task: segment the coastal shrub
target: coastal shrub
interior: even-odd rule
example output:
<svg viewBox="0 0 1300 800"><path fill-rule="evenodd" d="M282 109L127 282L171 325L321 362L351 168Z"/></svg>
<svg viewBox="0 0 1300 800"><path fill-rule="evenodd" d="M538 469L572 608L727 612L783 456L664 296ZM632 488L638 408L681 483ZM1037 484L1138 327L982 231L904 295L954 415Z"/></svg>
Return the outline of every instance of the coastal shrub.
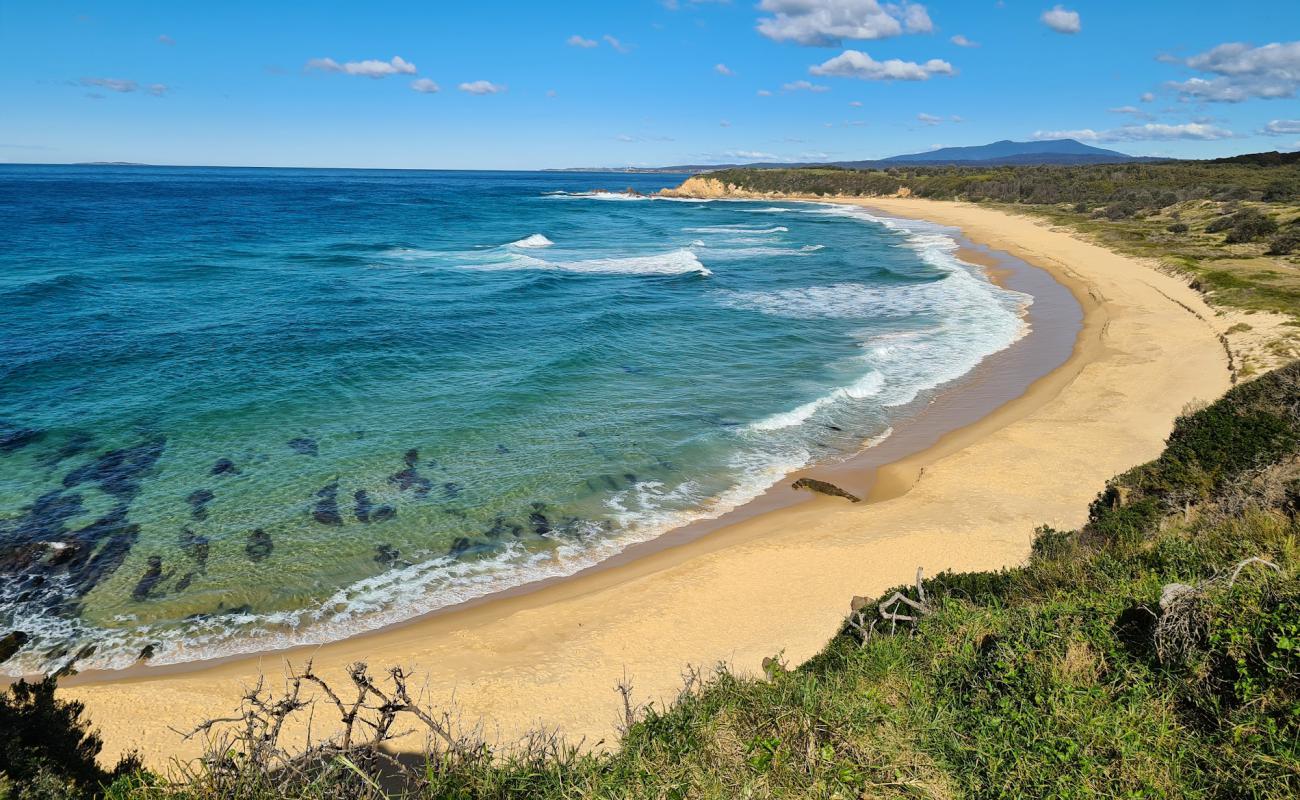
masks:
<svg viewBox="0 0 1300 800"><path fill-rule="evenodd" d="M98 735L83 716L85 706L78 702L60 700L55 696L56 679L49 677L35 684L19 680L0 693L0 786L4 791L0 796L24 800L67 798L86 798L98 796L102 786L120 776L139 771L140 759L133 753L123 757L112 772L101 769L96 760L103 746Z"/></svg>
<svg viewBox="0 0 1300 800"><path fill-rule="evenodd" d="M1225 239L1226 243L1241 243L1252 242L1276 232L1278 228L1277 222L1269 216L1254 209L1244 209L1233 216L1233 221Z"/></svg>
<svg viewBox="0 0 1300 800"><path fill-rule="evenodd" d="M1297 252L1300 248L1300 228L1292 227L1274 236L1270 241L1266 255L1286 255Z"/></svg>

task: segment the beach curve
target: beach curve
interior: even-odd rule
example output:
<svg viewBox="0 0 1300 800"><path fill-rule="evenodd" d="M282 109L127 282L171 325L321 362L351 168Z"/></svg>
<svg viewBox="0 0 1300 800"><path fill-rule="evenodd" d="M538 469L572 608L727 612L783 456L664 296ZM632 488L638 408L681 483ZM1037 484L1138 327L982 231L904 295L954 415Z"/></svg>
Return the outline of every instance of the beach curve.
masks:
<svg viewBox="0 0 1300 800"><path fill-rule="evenodd" d="M1089 502L1108 477L1157 454L1175 416L1188 401L1214 399L1230 385L1227 361L1205 301L1180 281L1035 221L976 206L902 198L874 198L857 204L957 227L972 241L1009 252L1048 270L1072 288L1085 305L1085 325L1072 358L1018 399L924 451L882 469L870 504L856 506L825 497L760 515L691 542L547 587L321 647L286 654L296 665L314 657L317 672L339 678L350 661L406 666L427 681L426 702L445 706L453 699L468 719L488 719L488 735L508 740L542 722L590 744L612 738L617 714L616 682L628 675L640 702L672 698L684 665L730 661L740 672L757 673L760 659L781 651L791 664L815 654L833 633L852 594L870 595L907 579L916 569L990 569L1020 562L1027 554L1035 525L1077 526ZM108 683L87 674L62 691L83 702L104 735L106 757L136 746L156 760L197 755L197 744L172 732L234 708L244 685L283 673L286 653L268 653L186 670L147 669Z"/></svg>

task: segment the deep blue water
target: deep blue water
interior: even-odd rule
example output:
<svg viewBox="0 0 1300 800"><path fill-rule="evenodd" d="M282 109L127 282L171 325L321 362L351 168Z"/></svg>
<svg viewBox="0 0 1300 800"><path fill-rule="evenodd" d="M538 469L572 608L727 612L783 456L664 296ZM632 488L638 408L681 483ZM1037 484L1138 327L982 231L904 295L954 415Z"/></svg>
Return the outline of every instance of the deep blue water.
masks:
<svg viewBox="0 0 1300 800"><path fill-rule="evenodd" d="M955 260L951 232L927 224L879 220L858 209L789 203L678 202L590 192L597 188L654 191L684 176L539 173L0 166L0 633L22 629L32 640L3 670L50 669L92 643L80 666L125 666L148 645L159 663L337 637L539 578L567 574L694 518L717 515L756 495L790 469L855 452L896 423L900 405L962 374L1021 335L1024 296L992 286L979 270Z"/></svg>

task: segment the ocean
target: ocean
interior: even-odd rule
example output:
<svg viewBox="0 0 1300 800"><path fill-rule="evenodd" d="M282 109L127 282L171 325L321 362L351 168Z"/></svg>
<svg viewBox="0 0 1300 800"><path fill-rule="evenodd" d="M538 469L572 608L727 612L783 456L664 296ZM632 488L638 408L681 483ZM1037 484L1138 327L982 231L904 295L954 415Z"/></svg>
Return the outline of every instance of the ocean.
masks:
<svg viewBox="0 0 1300 800"><path fill-rule="evenodd" d="M20 630L24 644L0 669L12 675L53 670L75 659L78 669L173 663L332 640L534 581L568 575L684 524L736 509L796 468L845 458L886 439L911 406L1024 336L1030 296L993 285L979 268L959 261L953 230L825 204L650 199L609 190L655 191L685 178L673 175L0 165L0 636Z"/></svg>

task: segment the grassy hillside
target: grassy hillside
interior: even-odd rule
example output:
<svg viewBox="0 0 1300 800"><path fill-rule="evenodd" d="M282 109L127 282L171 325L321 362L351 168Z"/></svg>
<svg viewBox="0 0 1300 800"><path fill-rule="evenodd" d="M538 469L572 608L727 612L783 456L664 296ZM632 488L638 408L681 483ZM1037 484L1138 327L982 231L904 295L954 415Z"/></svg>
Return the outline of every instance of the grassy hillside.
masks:
<svg viewBox="0 0 1300 800"><path fill-rule="evenodd" d="M923 582L927 612L914 624L883 621L875 603L854 602L861 614L812 661L790 671L774 661L767 680L739 678L722 669L690 680L671 709L625 707L630 724L613 752L585 755L540 734L519 750L501 753L455 732L438 717L417 718L390 681L358 672L358 686L376 689L357 714L384 729L427 728L438 742L427 759L409 761L406 776L377 749L333 743L303 756L278 750L275 720L309 713L292 699L257 695L249 704L226 749L167 780L138 771L129 777L99 775L116 798L364 797L402 790L426 798L1045 797L1294 797L1300 794L1300 548L1300 363L1235 388L1220 401L1180 418L1161 458L1114 478L1092 505L1089 524L1077 531L1042 530L1027 565L1005 571L941 575ZM84 780L65 795L27 791L58 786L67 771L35 745L10 738L1 766L12 771L14 752L43 767L8 785L10 797L89 796ZM336 687L346 712L356 688ZM376 730L358 722L355 742ZM323 700L313 709L318 718L334 707ZM911 600L920 601L915 587L901 587Z"/></svg>
<svg viewBox="0 0 1300 800"><path fill-rule="evenodd" d="M1114 165L896 168L887 170L805 169L731 169L706 176L748 191L810 195L889 196L903 192L923 198L967 200L1037 214L1072 228L1116 251L1158 260L1167 268L1184 274L1216 304L1233 310L1278 312L1295 318L1300 311L1300 158L1295 154L1266 153L1213 161ZM1279 357L1288 359L1300 353L1293 336L1281 336L1273 345Z"/></svg>

